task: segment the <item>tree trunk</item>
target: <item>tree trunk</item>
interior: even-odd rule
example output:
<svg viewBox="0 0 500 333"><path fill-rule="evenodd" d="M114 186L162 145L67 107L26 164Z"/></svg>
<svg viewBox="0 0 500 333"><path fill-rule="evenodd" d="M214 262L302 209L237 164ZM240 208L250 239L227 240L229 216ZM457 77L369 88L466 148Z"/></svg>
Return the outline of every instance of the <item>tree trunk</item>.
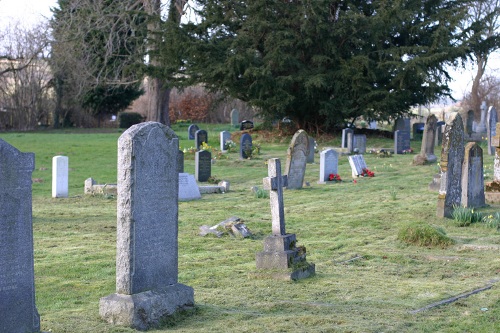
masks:
<svg viewBox="0 0 500 333"><path fill-rule="evenodd" d="M471 90L471 102L476 120L480 119L481 112L480 108L481 106L481 97L479 93L480 83L485 71L486 63L486 59L480 56L477 56L477 69L476 74L474 78Z"/></svg>
<svg viewBox="0 0 500 333"><path fill-rule="evenodd" d="M148 105L147 120L152 121L159 122L166 125L170 125L169 114L169 99L171 90L161 79L157 78L150 78L148 81Z"/></svg>

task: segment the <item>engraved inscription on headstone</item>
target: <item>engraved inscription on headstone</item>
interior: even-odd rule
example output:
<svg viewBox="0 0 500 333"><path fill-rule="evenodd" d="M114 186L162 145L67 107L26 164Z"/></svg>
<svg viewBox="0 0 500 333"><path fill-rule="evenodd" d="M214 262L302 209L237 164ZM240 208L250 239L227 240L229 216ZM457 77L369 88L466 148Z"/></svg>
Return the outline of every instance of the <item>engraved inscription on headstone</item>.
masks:
<svg viewBox="0 0 500 333"><path fill-rule="evenodd" d="M207 182L211 175L211 153L208 151L202 150L195 153L195 179L200 182Z"/></svg>

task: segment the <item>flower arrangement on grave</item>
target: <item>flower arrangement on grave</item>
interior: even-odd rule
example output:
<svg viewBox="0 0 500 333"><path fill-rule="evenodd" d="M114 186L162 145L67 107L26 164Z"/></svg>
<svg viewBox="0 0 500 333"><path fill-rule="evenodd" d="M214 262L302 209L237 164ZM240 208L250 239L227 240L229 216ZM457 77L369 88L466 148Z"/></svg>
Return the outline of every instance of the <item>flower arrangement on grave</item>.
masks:
<svg viewBox="0 0 500 333"><path fill-rule="evenodd" d="M412 148L408 148L410 149L406 149L401 152L404 154L412 154L414 152Z"/></svg>
<svg viewBox="0 0 500 333"><path fill-rule="evenodd" d="M340 176L341 175L335 174L331 173L333 174L329 174L328 180L330 181L337 182L341 182L342 180Z"/></svg>
<svg viewBox="0 0 500 333"><path fill-rule="evenodd" d="M228 151L229 152L233 151L236 147L236 143L234 141L230 140L226 140L224 144L224 149Z"/></svg>
<svg viewBox="0 0 500 333"><path fill-rule="evenodd" d="M374 172L373 172L366 168L363 168L361 173L360 176L365 177L373 177L375 176Z"/></svg>

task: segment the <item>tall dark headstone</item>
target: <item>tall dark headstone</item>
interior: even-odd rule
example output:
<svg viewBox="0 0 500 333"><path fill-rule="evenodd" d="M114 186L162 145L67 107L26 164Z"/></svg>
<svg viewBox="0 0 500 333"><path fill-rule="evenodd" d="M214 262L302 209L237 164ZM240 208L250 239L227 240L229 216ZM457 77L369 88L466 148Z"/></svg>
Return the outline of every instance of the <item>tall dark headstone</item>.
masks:
<svg viewBox="0 0 500 333"><path fill-rule="evenodd" d="M208 135L206 131L204 130L197 130L195 134L195 146L197 150L200 150L203 142L206 144L208 144Z"/></svg>
<svg viewBox="0 0 500 333"><path fill-rule="evenodd" d="M451 217L455 206L461 206L462 190L462 165L464 157L464 129L462 119L458 113L454 113L448 118L443 135L443 140L440 165L441 173L441 183L438 197L437 214L438 217Z"/></svg>
<svg viewBox="0 0 500 333"><path fill-rule="evenodd" d="M188 128L188 139L190 140L194 140L195 138L195 134L199 129L199 127L195 124L191 124Z"/></svg>
<svg viewBox="0 0 500 333"><path fill-rule="evenodd" d="M208 151L202 150L195 153L195 179L200 182L207 182L211 175L211 153Z"/></svg>
<svg viewBox="0 0 500 333"><path fill-rule="evenodd" d="M364 134L354 134L353 137L352 142L353 152L360 154L362 154L366 153L366 135Z"/></svg>
<svg viewBox="0 0 500 333"><path fill-rule="evenodd" d="M246 133L245 133L241 136L240 141L240 158L243 159L247 159L251 157L252 155L252 148L253 150L252 142L252 138L250 134Z"/></svg>
<svg viewBox="0 0 500 333"><path fill-rule="evenodd" d="M174 314L179 310L190 308L194 305L194 296L193 289L178 282L178 200L179 178L177 163L178 147L178 138L170 128L162 124L154 122L147 122L132 126L119 137L118 144L118 171L116 293L101 298L99 312L102 318L110 323L134 328L138 330L146 330L160 325L165 318Z"/></svg>
<svg viewBox="0 0 500 333"><path fill-rule="evenodd" d="M397 154L402 154L406 151L407 151L411 148L410 143L410 132L406 131L396 130L394 133L394 153Z"/></svg>
<svg viewBox="0 0 500 333"><path fill-rule="evenodd" d="M487 149L488 155L494 155L495 153L495 147L492 143L492 138L496 136L496 125L498 121L498 116L495 107L491 106L488 110L487 119L487 142L488 144Z"/></svg>
<svg viewBox="0 0 500 333"><path fill-rule="evenodd" d="M476 142L469 142L465 147L465 151L462 172L462 195L461 204L465 207L481 207L485 206L485 195L483 161L483 150Z"/></svg>
<svg viewBox="0 0 500 333"><path fill-rule="evenodd" d="M290 145L287 152L287 159L286 163L285 172L288 177L288 182L287 189L299 189L303 187L303 185L306 167L307 155L309 148L309 142L307 133L303 130L300 130L295 133L293 137Z"/></svg>
<svg viewBox="0 0 500 333"><path fill-rule="evenodd" d="M179 150L177 156L177 168L179 173L184 173L184 152L181 150Z"/></svg>
<svg viewBox="0 0 500 333"><path fill-rule="evenodd" d="M32 174L35 164L34 154L21 152L0 138L0 332L17 333L40 332L40 319L35 302L34 263L32 220Z"/></svg>

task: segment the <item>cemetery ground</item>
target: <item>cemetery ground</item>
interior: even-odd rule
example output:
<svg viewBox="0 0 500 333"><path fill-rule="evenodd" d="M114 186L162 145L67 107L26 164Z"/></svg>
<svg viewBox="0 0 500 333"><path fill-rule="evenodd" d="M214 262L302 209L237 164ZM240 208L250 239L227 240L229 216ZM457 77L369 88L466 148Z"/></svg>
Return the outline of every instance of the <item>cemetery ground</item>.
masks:
<svg viewBox="0 0 500 333"><path fill-rule="evenodd" d="M284 162L291 137L265 136L252 132L253 142L261 144L261 153L249 160L240 160L237 150L228 154L228 159L218 158L212 166L212 176L230 181L230 192L222 194L203 194L201 201L179 202L179 282L194 288L196 308L166 322L164 327L154 332L495 332L500 326L500 248L500 231L482 223L460 228L454 220L436 218L437 192L428 191L428 185L438 170L438 165L412 166L412 154L383 158L367 153L365 159L369 169L375 173L374 178L360 178L353 182L347 156L339 157L339 173L344 182L318 185L319 153L315 164L307 164L305 179L311 185L300 190L284 190L286 232L297 234L298 244L307 247L308 261L316 264L316 276L293 282L250 278L255 270L255 253L262 251L263 239L271 233L271 217L268 198L259 198L250 189L253 185L262 188L262 179L267 176L267 158L278 157ZM83 129L25 133L0 133L0 137L23 152L34 152L36 156L33 189L33 213L36 301L41 318L41 331L64 332L131 332L135 330L106 324L99 316L99 299L115 291L116 197L103 195L83 196L84 179L91 177L101 184L116 183L117 140L121 132L115 129L105 132L89 133ZM444 248L409 245L397 240L399 230L412 223L440 227L456 243ZM252 238L199 236L199 226L214 225L232 216L240 217L254 234ZM51 199L51 160L54 155L69 156L69 199ZM414 314L410 311L492 284L492 288L453 302ZM218 133L222 130L234 131L229 125L203 125L199 127L208 131L209 146L218 147ZM393 148L393 140L368 136L368 148ZM172 126L180 139L180 148L189 148L195 144L187 139L187 127ZM485 181L491 181L493 176L493 156L484 155ZM340 147L340 136L317 142L319 147ZM185 154L185 172L194 174L194 156ZM478 210L486 214L499 212L500 206L492 205ZM420 151L420 142L411 141L413 151ZM434 152L440 156L439 145Z"/></svg>

